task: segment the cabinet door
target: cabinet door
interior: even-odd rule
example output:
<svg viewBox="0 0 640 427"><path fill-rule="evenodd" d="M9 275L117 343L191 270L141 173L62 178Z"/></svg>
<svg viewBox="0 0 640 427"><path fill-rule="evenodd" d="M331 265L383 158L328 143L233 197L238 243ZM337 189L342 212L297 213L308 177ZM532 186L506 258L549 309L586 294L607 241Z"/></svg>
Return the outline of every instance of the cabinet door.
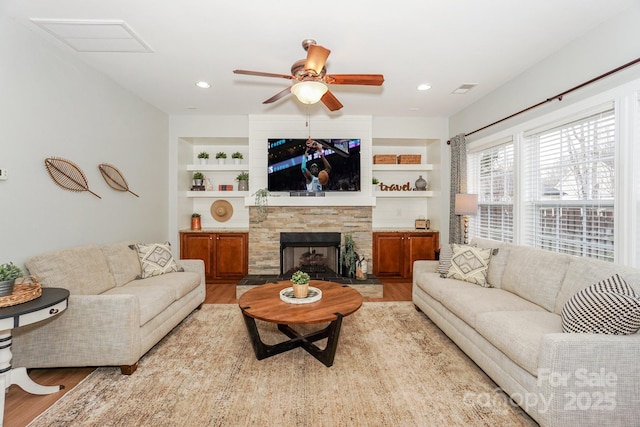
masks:
<svg viewBox="0 0 640 427"><path fill-rule="evenodd" d="M439 245L438 233L406 233L406 244L408 248L407 253L407 261L408 263L406 273L406 277L412 277L414 260L435 260L435 252Z"/></svg>
<svg viewBox="0 0 640 427"><path fill-rule="evenodd" d="M212 245L212 235L208 233L183 233L181 236L181 240L180 257L183 259L200 259L204 261L205 267L205 274L206 280L210 280L214 278L215 274L213 269L213 265L211 261Z"/></svg>
<svg viewBox="0 0 640 427"><path fill-rule="evenodd" d="M373 271L374 275L382 277L403 277L404 273L404 237L403 233L373 233Z"/></svg>
<svg viewBox="0 0 640 427"><path fill-rule="evenodd" d="M215 247L214 258L216 274L216 278L223 279L240 279L247 275L248 271L248 235L245 233L219 233L215 235Z"/></svg>

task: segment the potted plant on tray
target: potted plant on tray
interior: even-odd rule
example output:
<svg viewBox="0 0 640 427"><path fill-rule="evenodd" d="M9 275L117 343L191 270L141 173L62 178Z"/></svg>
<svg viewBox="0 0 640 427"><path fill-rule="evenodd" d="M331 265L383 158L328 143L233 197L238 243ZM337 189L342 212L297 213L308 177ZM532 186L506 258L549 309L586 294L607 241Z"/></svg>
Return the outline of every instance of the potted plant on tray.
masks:
<svg viewBox="0 0 640 427"><path fill-rule="evenodd" d="M15 280L16 279L23 276L23 272L21 268L15 265L11 262L0 265L0 297L11 295L13 292Z"/></svg>
<svg viewBox="0 0 640 427"><path fill-rule="evenodd" d="M310 276L305 272L298 270L292 274L291 281L295 298L306 298L308 294L309 288Z"/></svg>

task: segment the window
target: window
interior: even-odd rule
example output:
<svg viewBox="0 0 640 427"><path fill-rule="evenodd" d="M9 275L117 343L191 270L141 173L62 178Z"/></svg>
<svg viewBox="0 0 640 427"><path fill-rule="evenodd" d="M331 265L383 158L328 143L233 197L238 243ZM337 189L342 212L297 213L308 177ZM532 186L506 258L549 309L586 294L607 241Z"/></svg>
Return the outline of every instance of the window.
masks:
<svg viewBox="0 0 640 427"><path fill-rule="evenodd" d="M610 261L614 260L615 156L615 117L614 108L610 105L602 111L552 128L528 133L525 137L523 148L524 181L523 206L523 244L558 252Z"/></svg>
<svg viewBox="0 0 640 427"><path fill-rule="evenodd" d="M468 156L469 174L470 179L469 192L478 194L478 214L470 219L470 234L474 237L480 237L509 242L513 242L514 234L513 224L514 182L514 150L513 141L478 151L471 151Z"/></svg>

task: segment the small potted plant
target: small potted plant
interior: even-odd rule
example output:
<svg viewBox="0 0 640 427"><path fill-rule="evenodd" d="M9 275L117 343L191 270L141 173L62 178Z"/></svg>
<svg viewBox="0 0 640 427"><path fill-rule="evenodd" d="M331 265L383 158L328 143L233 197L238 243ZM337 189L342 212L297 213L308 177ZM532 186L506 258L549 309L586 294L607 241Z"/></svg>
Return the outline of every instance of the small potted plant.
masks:
<svg viewBox="0 0 640 427"><path fill-rule="evenodd" d="M15 265L11 262L0 265L0 297L11 295L13 292L15 280L16 279L23 276L23 272L21 268Z"/></svg>
<svg viewBox="0 0 640 427"><path fill-rule="evenodd" d="M227 157L227 154L224 152L219 152L217 153L216 154L216 159L217 159L219 164L224 164Z"/></svg>
<svg viewBox="0 0 640 427"><path fill-rule="evenodd" d="M308 294L310 278L309 274L300 270L298 270L292 274L291 281L295 298L306 298Z"/></svg>
<svg viewBox="0 0 640 427"><path fill-rule="evenodd" d="M208 153L203 151L204 152L200 152L197 157L200 159L200 164L207 164L209 158L209 154Z"/></svg>
<svg viewBox="0 0 640 427"><path fill-rule="evenodd" d="M191 217L191 230L201 230L201 215L198 213L193 213Z"/></svg>
<svg viewBox="0 0 640 427"><path fill-rule="evenodd" d="M240 165L242 158L243 160L243 154L239 152L236 152L232 153L232 159L234 160L234 164L238 165L239 163Z"/></svg>
<svg viewBox="0 0 640 427"><path fill-rule="evenodd" d="M376 190L379 185L379 180L377 178L373 177L372 180L373 191L377 191Z"/></svg>
<svg viewBox="0 0 640 427"><path fill-rule="evenodd" d="M193 185L196 186L202 186L203 184L204 175L200 172L194 172L193 177Z"/></svg>
<svg viewBox="0 0 640 427"><path fill-rule="evenodd" d="M235 178L238 182L238 191L248 191L248 184L249 176L248 172L242 172Z"/></svg>

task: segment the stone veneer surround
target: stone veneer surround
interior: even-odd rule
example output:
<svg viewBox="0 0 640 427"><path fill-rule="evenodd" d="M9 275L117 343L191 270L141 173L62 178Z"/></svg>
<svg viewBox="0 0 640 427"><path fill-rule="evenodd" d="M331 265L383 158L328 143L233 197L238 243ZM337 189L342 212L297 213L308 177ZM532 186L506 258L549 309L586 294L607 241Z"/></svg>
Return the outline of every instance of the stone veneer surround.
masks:
<svg viewBox="0 0 640 427"><path fill-rule="evenodd" d="M339 232L343 234L351 233L356 245L356 249L359 255L364 255L369 262L369 271L371 271L372 247L372 206L329 206L295 207L289 206L283 207L268 207L268 217L260 222L256 207L249 207L249 274L279 274L280 252L280 232Z"/></svg>

